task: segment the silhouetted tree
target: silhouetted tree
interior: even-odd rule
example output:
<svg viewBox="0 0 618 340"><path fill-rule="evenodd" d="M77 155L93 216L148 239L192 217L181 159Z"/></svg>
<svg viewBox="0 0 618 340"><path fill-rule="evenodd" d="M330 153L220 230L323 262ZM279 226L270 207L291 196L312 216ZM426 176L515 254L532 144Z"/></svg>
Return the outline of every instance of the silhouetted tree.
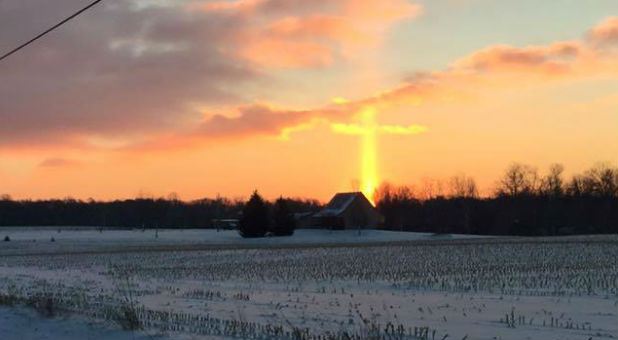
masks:
<svg viewBox="0 0 618 340"><path fill-rule="evenodd" d="M559 197L563 195L564 191L564 182L562 178L562 174L565 168L560 164L552 164L549 169L549 173L541 180L541 185L540 190L541 194L546 196Z"/></svg>
<svg viewBox="0 0 618 340"><path fill-rule="evenodd" d="M585 189L585 180L583 176L581 175L574 175L566 186L566 193L568 196L575 197L580 197L584 195L586 190Z"/></svg>
<svg viewBox="0 0 618 340"><path fill-rule="evenodd" d="M273 222L271 230L274 235L279 236L288 236L293 234L296 226L296 221L292 213L289 208L287 201L281 197L275 201L273 208Z"/></svg>
<svg viewBox="0 0 618 340"><path fill-rule="evenodd" d="M472 233L471 222L472 207L473 205L474 199L478 197L478 192L475 180L471 177L469 177L464 174L460 174L451 178L449 182L451 197L453 200L457 201L460 209L462 221L463 227L463 232L468 233ZM454 223L454 228L457 229L457 223Z"/></svg>
<svg viewBox="0 0 618 340"><path fill-rule="evenodd" d="M254 191L249 200L244 207L240 221L239 232L242 237L264 237L267 231L269 224L269 219L268 208L265 202L257 191Z"/></svg>
<svg viewBox="0 0 618 340"><path fill-rule="evenodd" d="M610 197L618 195L618 169L606 163L598 163L584 174L587 183L589 194L604 197Z"/></svg>
<svg viewBox="0 0 618 340"><path fill-rule="evenodd" d="M441 180L427 177L421 178L421 183L419 191L420 195L420 199L425 200L429 200L445 196L444 195L444 184Z"/></svg>
<svg viewBox="0 0 618 340"><path fill-rule="evenodd" d="M502 179L500 179L497 192L500 195L514 197L521 195L530 195L535 193L538 185L538 176L536 168L526 165L517 163L513 163L505 172Z"/></svg>
<svg viewBox="0 0 618 340"><path fill-rule="evenodd" d="M477 198L478 194L477 186L475 180L471 177L469 177L464 174L460 174L452 177L449 181L449 186L450 196L456 198Z"/></svg>
<svg viewBox="0 0 618 340"><path fill-rule="evenodd" d="M387 183L383 183L376 191L375 199L377 203L377 208L385 218L384 225L387 229L416 231L423 231L423 225L418 222L422 221L423 216L421 216L423 209L421 209L421 201L415 197L412 189L406 186L394 187Z"/></svg>

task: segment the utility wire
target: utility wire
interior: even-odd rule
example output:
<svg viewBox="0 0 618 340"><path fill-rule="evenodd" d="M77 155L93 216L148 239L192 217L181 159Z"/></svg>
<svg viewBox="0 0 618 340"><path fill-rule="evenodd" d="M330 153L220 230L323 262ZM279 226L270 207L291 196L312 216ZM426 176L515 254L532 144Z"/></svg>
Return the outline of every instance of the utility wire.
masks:
<svg viewBox="0 0 618 340"><path fill-rule="evenodd" d="M50 28L24 43L10 51L0 57L0 61L1 61L19 50L23 48L57 28L70 20L74 18L95 5L103 0L96 0L91 3L65 19L56 24Z"/></svg>

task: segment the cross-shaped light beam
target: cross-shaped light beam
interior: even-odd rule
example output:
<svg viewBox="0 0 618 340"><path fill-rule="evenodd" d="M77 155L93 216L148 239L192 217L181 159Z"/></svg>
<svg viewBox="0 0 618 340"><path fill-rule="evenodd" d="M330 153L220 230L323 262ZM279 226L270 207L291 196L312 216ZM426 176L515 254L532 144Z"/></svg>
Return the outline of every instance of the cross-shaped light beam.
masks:
<svg viewBox="0 0 618 340"><path fill-rule="evenodd" d="M362 136L361 175L361 190L366 197L374 204L374 196L379 180L377 173L377 153L376 140L377 134L395 134L404 135L421 133L427 131L427 127L420 125L399 126L397 125L379 125L376 121L376 109L371 106L363 108L358 114L357 117L359 124L347 124L335 123L331 124L331 129L337 133L356 135Z"/></svg>

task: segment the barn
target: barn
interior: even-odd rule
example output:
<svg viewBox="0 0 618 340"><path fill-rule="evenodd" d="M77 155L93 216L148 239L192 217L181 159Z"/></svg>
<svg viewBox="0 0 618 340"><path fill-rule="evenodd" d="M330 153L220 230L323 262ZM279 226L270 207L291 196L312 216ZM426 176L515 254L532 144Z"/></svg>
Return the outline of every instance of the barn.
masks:
<svg viewBox="0 0 618 340"><path fill-rule="evenodd" d="M362 192L349 192L347 193L337 193L322 210L313 215L307 221L307 226L337 229L375 228L382 224L383 218L377 210L365 196Z"/></svg>

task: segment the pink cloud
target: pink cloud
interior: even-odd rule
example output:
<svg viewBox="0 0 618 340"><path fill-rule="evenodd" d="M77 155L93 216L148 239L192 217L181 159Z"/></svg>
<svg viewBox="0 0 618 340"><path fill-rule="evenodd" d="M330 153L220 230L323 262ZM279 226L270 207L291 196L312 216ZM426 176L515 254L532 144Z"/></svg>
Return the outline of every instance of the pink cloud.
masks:
<svg viewBox="0 0 618 340"><path fill-rule="evenodd" d="M384 32L397 21L413 18L421 14L422 10L420 5L410 3L404 0L384 1L376 0L354 1L350 0L320 1L242 0L231 2L198 3L190 7L202 11L224 14L231 17L242 18L242 25L238 27L236 38L242 47L236 50L239 55L260 66L271 67L319 67L332 63L338 58L347 58L355 54L350 51L377 46Z"/></svg>
<svg viewBox="0 0 618 340"><path fill-rule="evenodd" d="M582 48L581 43L577 42L557 42L546 46L530 46L521 48L505 45L491 46L471 54L454 62L453 68L460 71L482 72L511 70L518 71L524 71L534 69L546 72L556 72L565 69L575 59Z"/></svg>
<svg viewBox="0 0 618 340"><path fill-rule="evenodd" d="M275 15L294 12L299 13L305 13L314 11L318 9L338 6L337 3L330 0L316 0L312 1L298 0L237 0L233 1L219 1L209 2L199 1L191 3L188 7L192 9L213 12L223 12L229 15L255 15L264 16Z"/></svg>
<svg viewBox="0 0 618 340"><path fill-rule="evenodd" d="M341 16L320 14L318 15L311 15L303 18L295 17L287 17L273 22L267 30L268 34L274 37L296 39L311 39L316 38L331 39L337 41L355 42L367 40L367 36L361 33L349 19Z"/></svg>
<svg viewBox="0 0 618 340"><path fill-rule="evenodd" d="M99 8L103 13L87 21L78 21L66 27L63 38L34 45L18 58L7 59L1 66L3 80L0 87L0 148L13 149L17 146L33 147L62 145L72 149L87 146L89 137L128 140L127 144L159 137L179 142L184 139L203 140L226 138L230 136L279 135L286 129L303 125L318 119L346 121L363 105L393 105L414 104L462 97L472 88L491 87L497 75L514 74L519 78L500 85L511 88L525 81L554 81L563 77L586 77L593 73L615 73L615 54L608 58L608 46L599 47L599 41L615 43L618 21L616 17L607 18L589 31L586 39L552 43L547 45L520 47L504 45L487 47L456 60L450 68L419 74L400 85L373 96L308 110L280 109L264 105L251 106L241 105L249 101L237 88L263 74L261 67L312 67L328 65L344 57L343 49L373 44L393 23L421 15L421 7L403 0L388 1L316 0L246 0L195 5L188 8L161 7L132 10L129 2L119 1L116 5ZM28 14L36 21L49 14L67 10L48 4L29 6L13 5L1 14L0 27L16 27L0 37L0 44L8 45L28 34L18 22ZM214 110L204 121L202 110L197 108L223 104L240 105L234 115L223 115ZM486 82L478 86L480 77ZM40 12L33 9L44 6Z"/></svg>
<svg viewBox="0 0 618 340"><path fill-rule="evenodd" d="M64 158L47 158L40 162L38 166L41 167L61 167L72 166L77 164L75 161Z"/></svg>
<svg viewBox="0 0 618 340"><path fill-rule="evenodd" d="M374 41L395 21L415 17L421 6L398 0L385 5L379 0L357 2L350 0L249 0L187 3L167 6L148 5L138 6L131 0L120 0L96 8L88 20L78 20L65 27L60 37L49 39L43 44L34 44L17 57L8 59L0 65L0 122L0 149L5 150L19 147L36 148L57 146L88 147L90 136L135 141L188 129L202 117L199 107L247 103L250 99L238 90L249 82L268 79L265 69L284 67L293 68L324 67L346 57L342 51L352 45ZM56 4L14 0L8 0L5 10L0 12L1 46L10 46L32 34L29 28L51 16L60 16L73 9L70 3Z"/></svg>
<svg viewBox="0 0 618 340"><path fill-rule="evenodd" d="M485 88L510 90L528 82L540 84L565 80L581 79L607 73L608 68L615 66L615 56L604 52L582 40L575 40L536 46L516 47L505 45L491 46L472 53L455 61L449 69L417 74L406 83L367 98L349 101L344 101L337 105L330 104L320 108L305 110L279 109L263 105L239 107L234 115L215 115L201 123L199 127L184 137L176 136L180 139L187 138L205 140L214 138L247 137L254 135L264 135L277 136L290 129L316 121L335 122L350 120L362 107L371 105L383 108L408 104L419 105L423 103L457 99L466 99L470 88L480 92ZM501 77L506 75L510 77L505 81Z"/></svg>
<svg viewBox="0 0 618 340"><path fill-rule="evenodd" d="M257 38L249 40L245 47L241 49L240 54L248 60L261 66L285 68L311 67L324 66L332 63L334 58L334 51L328 46L315 43L299 41L292 41L270 38Z"/></svg>
<svg viewBox="0 0 618 340"><path fill-rule="evenodd" d="M618 41L618 17L613 16L607 18L601 22L591 29L588 33L588 37L592 40L599 43L604 43L616 45Z"/></svg>

